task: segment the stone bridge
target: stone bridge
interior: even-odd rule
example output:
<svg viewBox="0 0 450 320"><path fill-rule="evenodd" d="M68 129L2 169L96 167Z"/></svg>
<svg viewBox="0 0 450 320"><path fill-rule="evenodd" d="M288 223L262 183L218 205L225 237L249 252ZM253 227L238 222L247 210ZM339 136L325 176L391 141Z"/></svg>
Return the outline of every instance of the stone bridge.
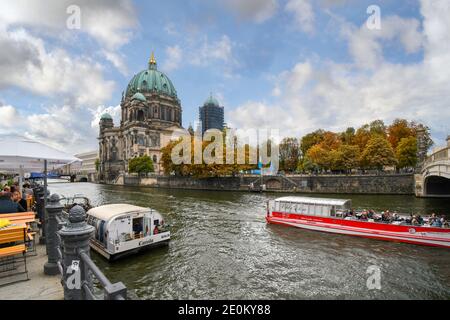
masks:
<svg viewBox="0 0 450 320"><path fill-rule="evenodd" d="M417 174L415 178L416 182L416 196L421 197L450 197L450 135L447 139L447 146L436 151L426 159L422 167L420 174Z"/></svg>

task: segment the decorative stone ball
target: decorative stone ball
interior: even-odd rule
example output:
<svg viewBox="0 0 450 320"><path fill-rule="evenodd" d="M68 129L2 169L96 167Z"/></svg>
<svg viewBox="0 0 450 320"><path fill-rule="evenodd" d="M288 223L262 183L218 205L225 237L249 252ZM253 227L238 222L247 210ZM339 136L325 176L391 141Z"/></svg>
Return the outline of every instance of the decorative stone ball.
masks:
<svg viewBox="0 0 450 320"><path fill-rule="evenodd" d="M85 221L86 217L86 213L82 206L76 205L69 211L69 221L72 223L79 223Z"/></svg>
<svg viewBox="0 0 450 320"><path fill-rule="evenodd" d="M60 198L58 194L52 194L49 199L50 202L55 203L56 203L60 201Z"/></svg>

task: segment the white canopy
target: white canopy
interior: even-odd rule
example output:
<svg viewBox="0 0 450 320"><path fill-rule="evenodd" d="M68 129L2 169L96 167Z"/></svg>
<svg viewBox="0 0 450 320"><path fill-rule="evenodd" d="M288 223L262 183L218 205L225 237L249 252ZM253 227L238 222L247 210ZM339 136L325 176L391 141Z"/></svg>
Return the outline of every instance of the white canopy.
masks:
<svg viewBox="0 0 450 320"><path fill-rule="evenodd" d="M96 218L100 220L107 221L111 220L111 219L124 214L143 213L152 211L148 208L147 208L126 204L110 204L107 205L96 207L88 211L87 214Z"/></svg>
<svg viewBox="0 0 450 320"><path fill-rule="evenodd" d="M68 164L77 164L81 165L81 160L73 156L43 144L23 137L11 135L0 135L0 172L18 172L21 170L28 172L36 171L41 172L44 170L44 163L46 159L48 170L53 170Z"/></svg>
<svg viewBox="0 0 450 320"><path fill-rule="evenodd" d="M333 199L321 198L303 197L299 197L292 196L288 197L284 197L276 199L275 201L280 202L289 202L293 203L312 204L321 205L336 206L340 206L351 205L351 200L345 199Z"/></svg>

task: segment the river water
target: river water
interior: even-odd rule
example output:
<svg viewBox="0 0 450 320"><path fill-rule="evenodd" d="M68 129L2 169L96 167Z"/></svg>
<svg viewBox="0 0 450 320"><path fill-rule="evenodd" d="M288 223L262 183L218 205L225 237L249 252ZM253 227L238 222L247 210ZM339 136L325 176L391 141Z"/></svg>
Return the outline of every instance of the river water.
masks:
<svg viewBox="0 0 450 320"><path fill-rule="evenodd" d="M130 297L138 299L450 299L450 250L322 233L280 226L267 225L265 221L265 202L282 194L256 194L252 193L174 190L99 185L86 183L62 183L49 185L50 192L70 196L80 192L89 197L94 205L114 203L126 203L154 208L160 212L171 226L172 239L169 246L157 249L110 264L93 252L92 257L112 282L122 281L128 288ZM355 208L367 208L405 212L435 213L446 214L450 218L450 201L443 199L418 199L413 196L317 195L322 197L351 198ZM379 268L381 290L367 288L367 280L373 273L367 271L372 266Z"/></svg>

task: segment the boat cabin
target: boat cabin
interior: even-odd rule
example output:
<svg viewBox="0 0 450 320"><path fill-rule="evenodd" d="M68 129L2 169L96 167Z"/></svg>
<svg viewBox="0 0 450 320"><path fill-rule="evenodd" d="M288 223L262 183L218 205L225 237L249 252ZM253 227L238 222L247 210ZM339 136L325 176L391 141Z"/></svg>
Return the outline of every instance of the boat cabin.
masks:
<svg viewBox="0 0 450 320"><path fill-rule="evenodd" d="M352 201L343 199L309 198L311 197L283 197L269 202L268 207L268 214L274 212L289 214L294 214L325 217L343 217L344 214L352 208Z"/></svg>
<svg viewBox="0 0 450 320"><path fill-rule="evenodd" d="M160 213L152 209L125 204L112 204L93 208L87 212L87 223L91 225L95 228L95 235L91 242L91 247L104 256L109 259L115 255L127 253L129 251L135 252L144 247L150 246L162 242L167 242L170 238L170 232L166 230L163 218Z"/></svg>

